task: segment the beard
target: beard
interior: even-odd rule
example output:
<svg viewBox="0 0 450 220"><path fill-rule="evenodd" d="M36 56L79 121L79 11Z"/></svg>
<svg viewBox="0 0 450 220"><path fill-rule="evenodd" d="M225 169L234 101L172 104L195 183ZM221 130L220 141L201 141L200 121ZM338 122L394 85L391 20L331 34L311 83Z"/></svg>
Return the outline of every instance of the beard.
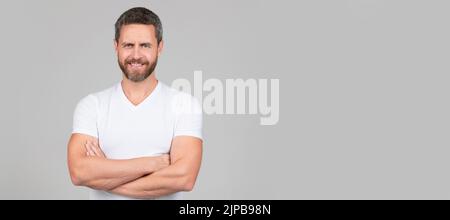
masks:
<svg viewBox="0 0 450 220"><path fill-rule="evenodd" d="M120 68L127 79L128 79L134 82L140 82L144 80L150 76L154 71L156 67L158 59L157 56L155 60L155 61L151 63L144 58L137 59L131 58L127 59L123 62L118 61ZM137 66L141 65L141 67L136 69L131 66Z"/></svg>

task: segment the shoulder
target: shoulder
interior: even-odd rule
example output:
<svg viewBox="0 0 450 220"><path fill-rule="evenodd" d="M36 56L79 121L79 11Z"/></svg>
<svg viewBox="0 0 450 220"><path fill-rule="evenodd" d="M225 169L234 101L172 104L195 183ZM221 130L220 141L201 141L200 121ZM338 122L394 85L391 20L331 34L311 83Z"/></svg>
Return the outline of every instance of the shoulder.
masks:
<svg viewBox="0 0 450 220"><path fill-rule="evenodd" d="M103 90L89 94L81 99L78 103L77 105L78 107L82 106L94 108L94 107L98 107L100 103L104 102L110 99L112 95L113 95L117 88L117 84L114 85L104 90Z"/></svg>

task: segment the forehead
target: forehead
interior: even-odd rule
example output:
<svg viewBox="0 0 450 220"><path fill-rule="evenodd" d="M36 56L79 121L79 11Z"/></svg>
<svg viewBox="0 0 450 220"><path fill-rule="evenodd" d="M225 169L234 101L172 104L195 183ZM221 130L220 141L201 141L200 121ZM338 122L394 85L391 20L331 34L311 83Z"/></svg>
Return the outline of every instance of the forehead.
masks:
<svg viewBox="0 0 450 220"><path fill-rule="evenodd" d="M125 25L121 27L119 41L126 42L155 42L157 41L155 31L156 33L155 27L152 25L136 24L128 24L130 25Z"/></svg>

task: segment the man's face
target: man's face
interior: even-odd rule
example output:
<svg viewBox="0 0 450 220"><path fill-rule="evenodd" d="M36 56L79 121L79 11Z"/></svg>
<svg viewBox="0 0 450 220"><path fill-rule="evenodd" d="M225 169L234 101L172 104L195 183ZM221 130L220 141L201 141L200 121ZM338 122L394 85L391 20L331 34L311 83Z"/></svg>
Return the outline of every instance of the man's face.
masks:
<svg viewBox="0 0 450 220"><path fill-rule="evenodd" d="M157 64L158 57L162 49L162 40L158 45L155 33L155 27L152 25L132 24L122 26L120 33L120 37L117 42L115 40L115 44L119 65L126 78L134 82L140 82L144 80L152 74Z"/></svg>

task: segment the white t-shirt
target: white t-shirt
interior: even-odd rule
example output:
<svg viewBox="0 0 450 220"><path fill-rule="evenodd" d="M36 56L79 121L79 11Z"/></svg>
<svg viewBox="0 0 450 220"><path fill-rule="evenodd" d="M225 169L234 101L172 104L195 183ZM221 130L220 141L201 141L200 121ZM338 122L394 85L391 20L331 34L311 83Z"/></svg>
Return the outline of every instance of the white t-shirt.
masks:
<svg viewBox="0 0 450 220"><path fill-rule="evenodd" d="M125 95L120 83L103 91L88 95L79 102L74 113L72 133L80 133L90 135L98 138L100 146L107 158L114 159L127 159L146 156L154 156L169 153L172 139L176 136L181 135L192 136L202 138L202 112L201 107L197 99L190 95L174 89L158 81L157 85L150 95L142 102L136 106L129 101ZM90 199L131 199L129 198L98 190L91 190ZM181 192L158 198L160 199L180 199Z"/></svg>

